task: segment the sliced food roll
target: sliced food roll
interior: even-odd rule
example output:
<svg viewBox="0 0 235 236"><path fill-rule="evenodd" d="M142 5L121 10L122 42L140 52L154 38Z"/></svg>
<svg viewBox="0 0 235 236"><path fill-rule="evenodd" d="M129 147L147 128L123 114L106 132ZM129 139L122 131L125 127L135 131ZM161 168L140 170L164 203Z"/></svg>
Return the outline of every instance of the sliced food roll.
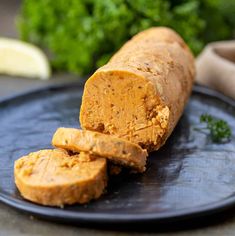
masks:
<svg viewBox="0 0 235 236"><path fill-rule="evenodd" d="M81 204L89 202L90 200L99 198L103 192L107 184L107 159L93 156L87 153L82 153L72 156L71 156L64 150L56 149L54 150L43 150L36 152L34 152L17 160L14 167L15 183L22 196L26 199L39 204L51 206L62 206L68 204L80 203Z"/></svg>
<svg viewBox="0 0 235 236"><path fill-rule="evenodd" d="M87 130L83 130L71 128L59 128L55 133L52 140L52 145L58 148L61 148L75 152L79 152L81 151L107 158L114 163L131 168L138 172L144 172L146 163L147 151L143 149L138 145L130 142L124 139L118 138L117 137L104 134Z"/></svg>
<svg viewBox="0 0 235 236"><path fill-rule="evenodd" d="M80 121L82 129L92 130L107 134L114 135L133 142L150 151L158 150L166 141L172 132L183 112L185 106L191 93L195 74L194 58L191 52L181 37L171 29L163 27L154 27L141 32L128 41L110 60L107 64L97 70L86 82L84 89L80 114Z"/></svg>

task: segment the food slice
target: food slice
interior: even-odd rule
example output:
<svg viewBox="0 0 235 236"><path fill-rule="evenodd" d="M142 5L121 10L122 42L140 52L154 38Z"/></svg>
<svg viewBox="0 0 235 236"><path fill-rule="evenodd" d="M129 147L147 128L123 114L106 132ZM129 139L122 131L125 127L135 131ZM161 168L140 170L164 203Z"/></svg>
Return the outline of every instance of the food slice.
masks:
<svg viewBox="0 0 235 236"><path fill-rule="evenodd" d="M100 133L87 130L83 130L71 128L59 128L55 133L52 140L52 144L56 147L61 148L75 152L79 152L82 151L104 157L117 164L132 168L133 169L138 172L144 172L146 163L147 151L143 149L138 145L130 142L126 140L112 136Z"/></svg>
<svg viewBox="0 0 235 236"><path fill-rule="evenodd" d="M81 204L86 203L93 199L97 199L103 192L107 183L107 160L104 158L96 157L86 153L82 153L72 156L71 156L64 150L56 149L54 150L43 150L31 153L27 156L25 156L16 161L14 167L15 183L21 194L24 198L39 204L53 206L61 206L68 204L80 203Z"/></svg>
<svg viewBox="0 0 235 236"><path fill-rule="evenodd" d="M50 68L49 63L46 57L42 51L38 48L32 45L18 40L5 38L0 38L0 74L6 74L16 76L20 76L32 78L48 79L50 76Z"/></svg>

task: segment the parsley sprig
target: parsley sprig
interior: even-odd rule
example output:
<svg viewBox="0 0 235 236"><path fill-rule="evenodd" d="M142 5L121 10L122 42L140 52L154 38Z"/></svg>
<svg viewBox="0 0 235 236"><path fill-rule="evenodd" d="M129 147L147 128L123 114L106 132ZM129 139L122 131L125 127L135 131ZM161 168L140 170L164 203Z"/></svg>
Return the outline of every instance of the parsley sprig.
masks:
<svg viewBox="0 0 235 236"><path fill-rule="evenodd" d="M210 135L212 141L216 143L224 143L229 142L232 134L231 129L227 122L221 119L218 119L208 114L202 114L200 117L200 123L202 123L206 125L206 126L198 128L195 129L202 132L205 130L209 131L209 135Z"/></svg>

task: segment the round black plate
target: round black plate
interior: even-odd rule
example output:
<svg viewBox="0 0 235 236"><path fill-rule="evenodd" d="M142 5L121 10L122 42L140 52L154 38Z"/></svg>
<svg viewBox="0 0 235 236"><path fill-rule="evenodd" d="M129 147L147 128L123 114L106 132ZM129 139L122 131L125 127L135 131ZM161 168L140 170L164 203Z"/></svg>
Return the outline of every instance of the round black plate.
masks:
<svg viewBox="0 0 235 236"><path fill-rule="evenodd" d="M41 206L22 199L14 184L13 177L13 165L15 160L21 156L33 151L50 147L51 138L56 128L61 126L70 127L79 127L78 118L83 86L78 84L52 87L32 92L12 98L6 99L0 102L0 200L5 203L23 211L49 219L68 222L118 223L149 222L170 222L214 213L235 205L235 139L233 135L231 142L226 144L213 144L207 136L194 130L194 125L198 124L200 115L204 113L210 113L229 122L234 132L235 128L235 109L234 102L210 90L200 87L195 87L189 103L180 121L172 135L164 147L150 155L146 173L129 175L125 173L111 179L106 193L98 200L85 205L78 205L68 206L63 209Z"/></svg>

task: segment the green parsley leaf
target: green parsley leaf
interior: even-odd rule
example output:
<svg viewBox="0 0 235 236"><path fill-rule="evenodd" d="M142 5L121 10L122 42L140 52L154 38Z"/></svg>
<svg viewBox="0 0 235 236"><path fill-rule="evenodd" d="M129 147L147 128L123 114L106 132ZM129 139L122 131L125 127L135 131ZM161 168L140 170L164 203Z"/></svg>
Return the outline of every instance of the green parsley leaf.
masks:
<svg viewBox="0 0 235 236"><path fill-rule="evenodd" d="M235 16L234 12L235 0L135 0L27 0L22 0L22 6L17 20L17 24L21 39L28 41L37 45L49 52L51 63L55 70L66 71L80 75L86 75L92 73L93 70L107 62L110 57L128 40L134 35L139 32L150 27L157 26L167 26L176 30L185 40L194 53L198 54L201 50L208 42L228 39L232 38L235 25Z"/></svg>
<svg viewBox="0 0 235 236"><path fill-rule="evenodd" d="M212 141L216 143L224 143L230 141L231 136L232 134L231 129L227 122L221 119L218 119L208 114L202 114L200 117L200 123L202 123L206 124L206 127L201 128L197 128L198 131L201 131L207 129L211 138Z"/></svg>

